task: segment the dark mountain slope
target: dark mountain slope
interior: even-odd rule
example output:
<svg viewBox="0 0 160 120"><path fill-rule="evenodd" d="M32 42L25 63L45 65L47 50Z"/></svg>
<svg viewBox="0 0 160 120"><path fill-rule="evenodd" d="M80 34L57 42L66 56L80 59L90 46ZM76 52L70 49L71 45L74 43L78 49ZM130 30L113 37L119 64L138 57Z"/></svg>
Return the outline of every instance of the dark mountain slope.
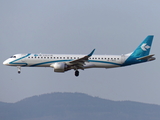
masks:
<svg viewBox="0 0 160 120"><path fill-rule="evenodd" d="M160 118L160 106L135 102L127 101L119 102L121 101L115 101L107 100L95 97L92 97L88 95L80 93L53 93L51 94L46 94L38 96L31 97L23 100L16 103L4 103L0 102L0 119L5 120L59 120L91 120L98 120L96 119L103 120L143 120L141 119L150 120L159 120Z"/></svg>

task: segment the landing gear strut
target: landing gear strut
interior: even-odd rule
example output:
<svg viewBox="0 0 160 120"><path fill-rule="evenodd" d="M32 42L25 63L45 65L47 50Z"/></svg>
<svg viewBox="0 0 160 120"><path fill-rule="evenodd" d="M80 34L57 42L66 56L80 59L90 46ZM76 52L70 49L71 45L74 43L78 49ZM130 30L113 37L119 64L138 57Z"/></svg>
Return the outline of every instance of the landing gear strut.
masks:
<svg viewBox="0 0 160 120"><path fill-rule="evenodd" d="M21 72L21 66L17 66L18 70L19 75Z"/></svg>
<svg viewBox="0 0 160 120"><path fill-rule="evenodd" d="M79 71L77 69L75 72L75 76L78 77L79 75Z"/></svg>

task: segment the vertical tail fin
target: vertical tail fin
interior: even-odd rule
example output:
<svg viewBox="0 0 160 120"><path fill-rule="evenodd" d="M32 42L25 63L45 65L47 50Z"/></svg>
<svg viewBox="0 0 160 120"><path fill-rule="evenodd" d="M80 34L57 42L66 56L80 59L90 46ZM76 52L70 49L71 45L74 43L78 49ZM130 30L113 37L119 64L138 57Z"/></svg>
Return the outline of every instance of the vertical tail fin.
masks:
<svg viewBox="0 0 160 120"><path fill-rule="evenodd" d="M152 43L153 37L155 36L152 35L148 35L150 36L147 36L144 40L136 49L131 55L133 57L138 58L136 57L141 57L149 55Z"/></svg>
<svg viewBox="0 0 160 120"><path fill-rule="evenodd" d="M123 64L125 67L125 65L129 65L143 62L147 61L147 59L142 61L140 60L138 60L138 58L142 58L148 56L150 52L151 47L153 39L154 36L152 35L148 35L150 36L147 36L144 40L132 53L124 55L126 56L126 60L125 61Z"/></svg>

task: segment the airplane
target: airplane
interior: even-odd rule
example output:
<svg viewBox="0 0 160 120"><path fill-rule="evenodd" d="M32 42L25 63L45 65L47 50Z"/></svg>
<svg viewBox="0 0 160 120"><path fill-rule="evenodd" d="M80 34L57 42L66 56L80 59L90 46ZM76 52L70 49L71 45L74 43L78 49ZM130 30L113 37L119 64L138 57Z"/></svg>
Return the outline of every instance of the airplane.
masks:
<svg viewBox="0 0 160 120"><path fill-rule="evenodd" d="M155 36L151 35L148 35L144 40L133 52L127 54L117 55L93 55L95 49L91 50L93 51L87 55L66 54L30 54L32 53L24 54L16 54L12 56L3 62L4 65L11 66L17 66L19 74L21 71L21 67L50 67L54 69L54 72L57 72L62 73L72 69L75 71L75 76L79 76L79 69L83 70L89 68L109 68L122 67L140 63L142 63L155 60L154 54L149 55L152 43L153 37Z"/></svg>

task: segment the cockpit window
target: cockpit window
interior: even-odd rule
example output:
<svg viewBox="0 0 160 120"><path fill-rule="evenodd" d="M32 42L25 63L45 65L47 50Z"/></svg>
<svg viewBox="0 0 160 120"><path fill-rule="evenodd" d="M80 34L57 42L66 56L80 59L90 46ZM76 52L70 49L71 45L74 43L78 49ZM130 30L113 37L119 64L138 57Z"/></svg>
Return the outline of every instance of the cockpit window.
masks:
<svg viewBox="0 0 160 120"><path fill-rule="evenodd" d="M16 56L12 56L9 58L16 58Z"/></svg>

